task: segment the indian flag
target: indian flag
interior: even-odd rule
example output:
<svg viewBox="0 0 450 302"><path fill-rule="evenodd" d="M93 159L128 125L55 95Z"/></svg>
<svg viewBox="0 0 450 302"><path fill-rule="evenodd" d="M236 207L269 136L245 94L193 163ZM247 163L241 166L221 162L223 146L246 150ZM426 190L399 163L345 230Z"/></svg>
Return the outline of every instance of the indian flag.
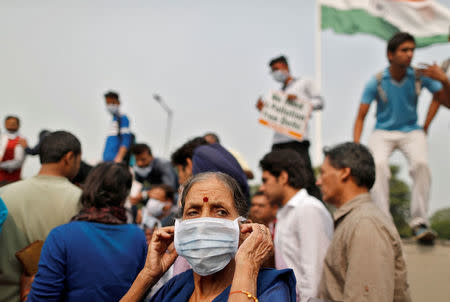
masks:
<svg viewBox="0 0 450 302"><path fill-rule="evenodd" d="M387 40L395 33L401 31L409 32L416 38L416 47L422 47L437 43L441 43L448 42L450 38L449 34L450 26L450 10L446 7L432 0L319 0L321 5L322 23L322 29L332 28L335 32L345 34L366 33L374 35L382 39Z"/></svg>

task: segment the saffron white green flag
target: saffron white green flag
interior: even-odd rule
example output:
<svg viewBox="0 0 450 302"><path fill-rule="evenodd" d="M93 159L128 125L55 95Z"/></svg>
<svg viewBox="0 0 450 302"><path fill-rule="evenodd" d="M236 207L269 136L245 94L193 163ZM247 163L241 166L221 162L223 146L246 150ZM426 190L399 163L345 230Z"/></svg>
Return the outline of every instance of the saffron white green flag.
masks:
<svg viewBox="0 0 450 302"><path fill-rule="evenodd" d="M366 33L374 35L382 39L387 40L395 33L399 31L407 31L415 37L417 47L422 47L437 43L449 42L450 18L450 9L432 0L317 0L320 1L322 12L322 29L332 28L335 32L348 34L361 33Z"/></svg>

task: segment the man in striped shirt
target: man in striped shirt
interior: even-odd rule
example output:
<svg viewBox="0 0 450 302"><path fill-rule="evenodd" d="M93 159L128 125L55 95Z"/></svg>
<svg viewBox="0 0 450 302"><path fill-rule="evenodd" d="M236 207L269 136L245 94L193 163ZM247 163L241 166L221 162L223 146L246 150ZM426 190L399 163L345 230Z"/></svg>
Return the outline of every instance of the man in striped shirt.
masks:
<svg viewBox="0 0 450 302"><path fill-rule="evenodd" d="M103 161L113 161L118 163L124 161L131 144L131 134L129 126L129 121L128 117L120 112L120 105L119 94L113 91L109 91L104 95L107 109L109 113L113 116L111 127L107 137L105 146L103 154Z"/></svg>

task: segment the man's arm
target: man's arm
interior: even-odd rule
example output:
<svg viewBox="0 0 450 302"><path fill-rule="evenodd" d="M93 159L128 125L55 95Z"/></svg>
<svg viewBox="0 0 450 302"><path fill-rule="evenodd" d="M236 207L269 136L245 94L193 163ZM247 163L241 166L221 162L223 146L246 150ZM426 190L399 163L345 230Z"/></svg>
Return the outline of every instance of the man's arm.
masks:
<svg viewBox="0 0 450 302"><path fill-rule="evenodd" d="M443 82L443 89L434 95L434 99L435 98L443 105L448 108L450 108L450 82L447 78L447 81Z"/></svg>
<svg viewBox="0 0 450 302"><path fill-rule="evenodd" d="M355 121L354 128L353 139L355 143L359 143L360 141L361 136L364 124L364 121L370 107L370 104L361 103L358 112L357 117Z"/></svg>
<svg viewBox="0 0 450 302"><path fill-rule="evenodd" d="M311 103L313 106L313 110L322 110L324 106L324 103L323 98L320 93L320 91L318 87L312 79L308 79L306 87L306 92L310 99Z"/></svg>
<svg viewBox="0 0 450 302"><path fill-rule="evenodd" d="M297 281L297 288L300 294L302 300L318 296L319 284L321 279L323 264L328 247L332 238L333 230L333 222L331 217L327 211L315 205L307 205L302 207L298 214L298 231L296 234L300 243L298 253L299 256L296 275Z"/></svg>
<svg viewBox="0 0 450 302"><path fill-rule="evenodd" d="M378 87L379 83L376 77L372 77L366 85L363 92L361 100L360 105L354 126L353 139L355 143L360 143L361 136L364 124L365 118L369 110L371 102L377 98L378 92Z"/></svg>
<svg viewBox="0 0 450 302"><path fill-rule="evenodd" d="M17 145L14 150L14 159L6 161L0 163L0 168L9 172L12 172L20 168L25 158L25 153L23 148L21 145Z"/></svg>
<svg viewBox="0 0 450 302"><path fill-rule="evenodd" d="M121 146L118 151L116 157L115 156L114 162L119 163L121 163L126 154L128 149L126 148L128 147L122 146Z"/></svg>
<svg viewBox="0 0 450 302"><path fill-rule="evenodd" d="M428 134L428 130L430 125L436 114L440 106L440 102L433 98L432 102L430 104L426 118L423 128L423 129L426 134Z"/></svg>
<svg viewBox="0 0 450 302"><path fill-rule="evenodd" d="M389 234L368 217L361 220L354 230L347 247L347 269L343 295L346 302L354 302L367 301L374 302L394 300L395 276L395 256L394 249Z"/></svg>
<svg viewBox="0 0 450 302"><path fill-rule="evenodd" d="M127 153L127 150L130 148L131 144L131 134L129 126L129 122L128 118L124 115L119 118L121 118L120 127L119 132L120 130L120 147L118 151L114 160L114 162L115 162L119 163L123 161L123 159Z"/></svg>

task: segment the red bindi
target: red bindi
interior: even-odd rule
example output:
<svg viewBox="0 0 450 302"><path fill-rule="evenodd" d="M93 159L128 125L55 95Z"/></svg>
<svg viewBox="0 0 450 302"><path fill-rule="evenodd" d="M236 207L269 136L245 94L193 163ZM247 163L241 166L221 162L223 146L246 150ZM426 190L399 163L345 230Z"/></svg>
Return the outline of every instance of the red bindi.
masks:
<svg viewBox="0 0 450 302"><path fill-rule="evenodd" d="M204 197L203 200L203 202L208 202L208 197Z"/></svg>

